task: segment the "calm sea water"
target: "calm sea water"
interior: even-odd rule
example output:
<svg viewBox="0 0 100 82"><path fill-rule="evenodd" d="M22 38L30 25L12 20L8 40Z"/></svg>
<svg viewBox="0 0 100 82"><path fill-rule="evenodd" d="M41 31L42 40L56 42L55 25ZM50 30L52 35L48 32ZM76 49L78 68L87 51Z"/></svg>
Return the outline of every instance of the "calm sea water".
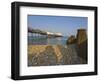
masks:
<svg viewBox="0 0 100 82"><path fill-rule="evenodd" d="M54 38L55 37L51 38L43 37L42 36L36 37L28 36L28 44L37 45L43 45L50 44L54 45L58 44L62 45L66 45L67 37L66 36L62 37L58 37Z"/></svg>

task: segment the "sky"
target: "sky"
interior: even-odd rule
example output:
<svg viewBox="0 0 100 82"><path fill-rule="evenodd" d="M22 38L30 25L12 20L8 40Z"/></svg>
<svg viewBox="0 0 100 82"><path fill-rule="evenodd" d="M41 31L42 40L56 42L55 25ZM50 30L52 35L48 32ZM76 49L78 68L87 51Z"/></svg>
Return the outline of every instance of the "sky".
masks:
<svg viewBox="0 0 100 82"><path fill-rule="evenodd" d="M82 28L87 29L88 23L88 18L86 17L80 17L66 16L51 16L47 15L49 16L43 15L28 15L28 27L35 28L33 29L38 29L51 32L56 33L61 33L65 36L67 36L76 35L77 31L77 29Z"/></svg>

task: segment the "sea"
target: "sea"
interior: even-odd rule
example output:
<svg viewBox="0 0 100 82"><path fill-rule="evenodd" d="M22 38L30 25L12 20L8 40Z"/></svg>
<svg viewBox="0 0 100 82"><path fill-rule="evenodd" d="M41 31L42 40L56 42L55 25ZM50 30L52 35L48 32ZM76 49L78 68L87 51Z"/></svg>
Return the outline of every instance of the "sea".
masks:
<svg viewBox="0 0 100 82"><path fill-rule="evenodd" d="M28 45L47 45L48 44L55 45L59 44L60 45L66 45L66 42L68 38L67 36L59 37L51 37L51 38L40 36L37 37L33 36L28 36Z"/></svg>

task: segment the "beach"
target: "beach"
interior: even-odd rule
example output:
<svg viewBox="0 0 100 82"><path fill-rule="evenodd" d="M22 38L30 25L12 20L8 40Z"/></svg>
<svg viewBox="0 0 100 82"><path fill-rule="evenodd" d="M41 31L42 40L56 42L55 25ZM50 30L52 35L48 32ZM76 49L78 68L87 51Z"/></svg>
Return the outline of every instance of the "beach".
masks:
<svg viewBox="0 0 100 82"><path fill-rule="evenodd" d="M77 55L76 44L72 44L72 45L65 46L59 45L28 45L28 66L44 66L59 65L65 65L80 64L85 64L85 61Z"/></svg>

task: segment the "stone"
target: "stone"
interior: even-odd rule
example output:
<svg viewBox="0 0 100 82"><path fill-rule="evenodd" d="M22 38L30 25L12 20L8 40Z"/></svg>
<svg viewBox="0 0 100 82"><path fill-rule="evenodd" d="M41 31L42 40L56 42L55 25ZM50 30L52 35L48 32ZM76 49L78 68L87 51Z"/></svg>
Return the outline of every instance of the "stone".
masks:
<svg viewBox="0 0 100 82"><path fill-rule="evenodd" d="M76 43L76 40L75 35L74 37L73 35L69 37L67 41L67 44L72 44Z"/></svg>

